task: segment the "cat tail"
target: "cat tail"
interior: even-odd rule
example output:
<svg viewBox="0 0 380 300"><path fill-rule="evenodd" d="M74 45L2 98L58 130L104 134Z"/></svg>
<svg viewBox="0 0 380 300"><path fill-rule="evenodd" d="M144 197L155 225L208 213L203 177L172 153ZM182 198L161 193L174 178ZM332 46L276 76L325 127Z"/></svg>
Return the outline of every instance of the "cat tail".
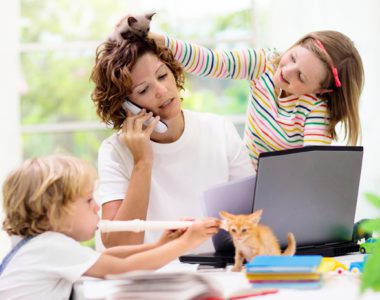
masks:
<svg viewBox="0 0 380 300"><path fill-rule="evenodd" d="M282 255L294 255L296 251L296 241L294 236L293 233L288 233L288 244L287 248L283 251Z"/></svg>

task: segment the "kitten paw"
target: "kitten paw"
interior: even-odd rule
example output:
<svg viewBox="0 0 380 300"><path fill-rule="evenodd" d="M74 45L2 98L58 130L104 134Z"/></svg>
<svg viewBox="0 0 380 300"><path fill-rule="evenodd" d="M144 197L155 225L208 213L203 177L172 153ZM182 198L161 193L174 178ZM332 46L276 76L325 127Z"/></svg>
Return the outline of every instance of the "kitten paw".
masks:
<svg viewBox="0 0 380 300"><path fill-rule="evenodd" d="M230 270L233 272L240 272L242 269L242 267L240 266L235 266Z"/></svg>

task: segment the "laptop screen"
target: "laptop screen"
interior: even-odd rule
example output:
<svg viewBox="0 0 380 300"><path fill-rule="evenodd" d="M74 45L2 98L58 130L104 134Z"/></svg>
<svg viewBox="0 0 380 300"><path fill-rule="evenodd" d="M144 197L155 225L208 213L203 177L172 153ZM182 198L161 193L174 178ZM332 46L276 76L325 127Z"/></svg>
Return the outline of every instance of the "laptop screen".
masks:
<svg viewBox="0 0 380 300"><path fill-rule="evenodd" d="M263 209L261 223L270 226L283 247L287 245L287 232L293 232L297 241L297 246L342 242L351 241L355 216L363 153L363 147L329 146L311 146L302 148L260 154L256 182L254 193L253 210Z"/></svg>

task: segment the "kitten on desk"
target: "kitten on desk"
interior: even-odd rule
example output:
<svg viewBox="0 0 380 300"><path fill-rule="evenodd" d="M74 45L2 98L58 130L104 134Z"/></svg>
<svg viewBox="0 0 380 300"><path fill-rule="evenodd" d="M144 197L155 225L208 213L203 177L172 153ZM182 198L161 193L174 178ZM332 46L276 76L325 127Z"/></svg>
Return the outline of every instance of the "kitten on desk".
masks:
<svg viewBox="0 0 380 300"><path fill-rule="evenodd" d="M113 33L109 37L109 39L115 41L120 45L124 39L124 35L129 32L130 32L143 37L146 37L150 29L150 23L155 12L150 14L140 15L127 15L120 20L117 24L115 28Z"/></svg>
<svg viewBox="0 0 380 300"><path fill-rule="evenodd" d="M221 210L220 215L225 221L225 225L223 229L227 230L232 237L235 248L235 263L231 271L241 271L244 260L249 261L254 257L258 255L294 255L296 250L296 243L294 235L292 233L288 233L288 247L281 253L280 246L272 230L267 226L260 224L259 223L263 210L258 210L251 214L247 215L234 215Z"/></svg>

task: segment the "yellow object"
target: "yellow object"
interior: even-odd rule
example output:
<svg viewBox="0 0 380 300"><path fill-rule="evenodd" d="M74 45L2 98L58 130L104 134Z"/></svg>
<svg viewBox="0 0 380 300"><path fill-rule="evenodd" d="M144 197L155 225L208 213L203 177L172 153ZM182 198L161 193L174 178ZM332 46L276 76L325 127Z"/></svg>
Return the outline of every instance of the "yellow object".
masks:
<svg viewBox="0 0 380 300"><path fill-rule="evenodd" d="M247 279L250 280L254 280L258 281L263 280L319 280L321 275L318 273L283 273L279 274L275 273L251 273L246 275Z"/></svg>
<svg viewBox="0 0 380 300"><path fill-rule="evenodd" d="M323 257L320 265L318 268L318 272L322 273L326 273L335 271L339 273L341 273L344 271L348 271L348 269L346 265L333 258L329 257Z"/></svg>

